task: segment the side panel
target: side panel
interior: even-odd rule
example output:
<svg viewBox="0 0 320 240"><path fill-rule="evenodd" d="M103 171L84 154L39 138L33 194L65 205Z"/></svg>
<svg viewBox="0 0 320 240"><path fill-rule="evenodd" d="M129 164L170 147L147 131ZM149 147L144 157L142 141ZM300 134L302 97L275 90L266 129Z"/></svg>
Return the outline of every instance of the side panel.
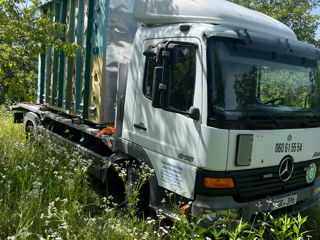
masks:
<svg viewBox="0 0 320 240"><path fill-rule="evenodd" d="M108 86L104 85L103 77L105 74L105 57L101 56L92 56L91 59L91 76L90 89L89 100L88 119L93 122L100 123L102 123L103 116L103 112L101 110L103 107L104 102L103 101L104 97L104 93L103 89Z"/></svg>
<svg viewBox="0 0 320 240"><path fill-rule="evenodd" d="M63 91L65 76L65 55L63 51L59 51L59 75L58 90L58 94L57 98L58 98L57 104L58 108L62 108L63 98ZM61 3L61 8L60 19L61 23L65 25L66 24L67 4L67 0L62 0ZM62 32L60 37L61 41L65 42L66 40L66 29L64 29L64 32Z"/></svg>
<svg viewBox="0 0 320 240"><path fill-rule="evenodd" d="M38 84L37 99L37 103L42 104L43 102L44 87L45 75L45 60L46 58L45 49L43 46L42 51L43 49L43 53L41 53L39 58L38 75Z"/></svg>
<svg viewBox="0 0 320 240"><path fill-rule="evenodd" d="M51 98L50 106L55 107L57 103L57 93L58 89L57 88L58 84L59 68L58 70L59 64L59 51L55 49L53 49L54 54L53 55L52 77ZM59 22L60 21L61 3L60 1L55 3L55 22Z"/></svg>
<svg viewBox="0 0 320 240"><path fill-rule="evenodd" d="M37 102L38 104L42 104L44 103L45 91L45 79L46 61L46 57L48 54L46 50L45 46L42 46L42 53L40 54L38 68L38 79L37 98ZM49 11L47 9L45 10L43 10L41 14L45 14Z"/></svg>
<svg viewBox="0 0 320 240"><path fill-rule="evenodd" d="M45 101L46 105L48 105L50 101L51 97L50 96L51 82L52 64L52 47L48 46L46 49L46 64L45 75L46 73L45 80Z"/></svg>
<svg viewBox="0 0 320 240"><path fill-rule="evenodd" d="M92 45L91 68L90 78L91 78L90 84L89 95L88 118L91 122L99 123L103 123L103 107L105 103L103 100L104 98L104 93L103 89L106 87L104 83L105 71L106 54L104 51L104 47L106 44L105 37L105 33L107 29L106 15L108 15L108 0L96 0L95 2L93 14Z"/></svg>
<svg viewBox="0 0 320 240"><path fill-rule="evenodd" d="M82 48L78 50L78 51L76 55L75 78L75 83L74 92L72 91L73 95L72 93L71 108L73 107L74 113L77 114L79 113L79 109L81 100L81 89L83 62L84 54L84 50L82 49L83 45L84 19L84 2L86 1L77 0L78 5L77 6L76 13L75 18L76 16L76 43Z"/></svg>
<svg viewBox="0 0 320 240"><path fill-rule="evenodd" d="M85 69L84 77L83 94L83 110L82 115L83 119L88 119L89 103L89 97L90 91L89 93L90 88L91 74L91 65L92 45L92 34L93 26L94 0L89 0L88 5L88 17L86 43L86 50Z"/></svg>
<svg viewBox="0 0 320 240"><path fill-rule="evenodd" d="M51 62L52 49L49 45L48 47L45 47L45 74L43 90L44 92L44 103L47 104L49 103L50 99L50 82L51 72L51 68L52 60ZM53 8L52 4L49 8L49 12L53 12Z"/></svg>
<svg viewBox="0 0 320 240"><path fill-rule="evenodd" d="M116 99L118 67L118 64L128 64L131 58L133 41L137 30L137 23L134 17L134 1L130 0L109 0L108 9L106 19L108 27L105 33L105 43L104 50L106 54L106 60L104 82L104 96L103 101L104 105L102 110L103 112L103 122L114 122L115 116L114 106Z"/></svg>
<svg viewBox="0 0 320 240"><path fill-rule="evenodd" d="M67 56L65 58L66 65L65 66L66 70L66 74L64 84L64 110L68 112L70 109L70 103L72 94L71 89L71 88L74 84L75 64L75 57ZM67 24L66 39L67 39L69 43L71 43L75 42L75 22L76 0L70 0L69 2L68 0L67 13Z"/></svg>

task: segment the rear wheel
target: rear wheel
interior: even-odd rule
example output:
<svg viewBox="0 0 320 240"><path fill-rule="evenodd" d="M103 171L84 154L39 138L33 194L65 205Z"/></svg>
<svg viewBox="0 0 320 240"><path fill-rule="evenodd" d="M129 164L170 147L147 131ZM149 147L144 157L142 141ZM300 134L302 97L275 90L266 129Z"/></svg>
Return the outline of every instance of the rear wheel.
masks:
<svg viewBox="0 0 320 240"><path fill-rule="evenodd" d="M37 127L40 123L40 119L39 118L36 114L32 112L27 112L29 113L26 113L23 120L24 120L24 126L26 137L26 138L30 140L34 140L37 138L38 134Z"/></svg>

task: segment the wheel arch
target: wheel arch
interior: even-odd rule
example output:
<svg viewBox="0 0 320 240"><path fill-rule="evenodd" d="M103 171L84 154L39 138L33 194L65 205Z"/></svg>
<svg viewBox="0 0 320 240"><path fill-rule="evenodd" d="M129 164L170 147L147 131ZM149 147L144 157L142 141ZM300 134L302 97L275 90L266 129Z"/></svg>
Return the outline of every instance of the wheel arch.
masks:
<svg viewBox="0 0 320 240"><path fill-rule="evenodd" d="M112 160L105 172L106 177L105 175L104 179L106 180L111 176L111 172L113 168L111 164L118 163L129 161L136 161L139 163L145 163L149 168L155 170L147 154L143 148L139 145L135 143L125 139L117 138L115 144L116 149L120 154ZM160 204L161 201L165 195L164 189L159 186L156 174L156 172L154 172L153 176L149 179L148 183L149 189L149 201L150 205L156 206Z"/></svg>

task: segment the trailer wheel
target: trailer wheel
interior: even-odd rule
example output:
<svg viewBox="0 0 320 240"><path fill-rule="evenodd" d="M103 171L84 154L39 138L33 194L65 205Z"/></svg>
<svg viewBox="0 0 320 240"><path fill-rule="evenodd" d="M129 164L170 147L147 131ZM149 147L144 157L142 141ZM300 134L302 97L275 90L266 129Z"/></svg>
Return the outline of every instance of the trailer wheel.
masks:
<svg viewBox="0 0 320 240"><path fill-rule="evenodd" d="M26 139L31 140L33 140L32 141L36 139L38 135L38 132L36 128L40 123L40 119L39 118L36 114L32 112L28 112L24 117L23 122L24 122L24 126L26 137Z"/></svg>
<svg viewBox="0 0 320 240"><path fill-rule="evenodd" d="M145 215L149 214L149 185L147 181L141 188L137 196L138 200L137 205L137 207L139 214L145 214ZM126 193L126 199L127 203L129 200L129 196L135 189L135 187L140 176L138 175L137 166L134 164L130 164L128 167L127 172Z"/></svg>

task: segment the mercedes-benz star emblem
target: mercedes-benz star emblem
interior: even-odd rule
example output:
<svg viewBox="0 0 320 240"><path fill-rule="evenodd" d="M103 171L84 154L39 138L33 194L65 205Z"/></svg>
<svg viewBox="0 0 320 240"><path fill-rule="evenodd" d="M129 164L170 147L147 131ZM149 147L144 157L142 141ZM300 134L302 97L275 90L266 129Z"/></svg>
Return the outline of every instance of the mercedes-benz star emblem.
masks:
<svg viewBox="0 0 320 240"><path fill-rule="evenodd" d="M293 159L289 156L287 156L280 162L279 171L279 175L280 179L284 182L288 181L291 177L293 173L294 167L294 163Z"/></svg>

